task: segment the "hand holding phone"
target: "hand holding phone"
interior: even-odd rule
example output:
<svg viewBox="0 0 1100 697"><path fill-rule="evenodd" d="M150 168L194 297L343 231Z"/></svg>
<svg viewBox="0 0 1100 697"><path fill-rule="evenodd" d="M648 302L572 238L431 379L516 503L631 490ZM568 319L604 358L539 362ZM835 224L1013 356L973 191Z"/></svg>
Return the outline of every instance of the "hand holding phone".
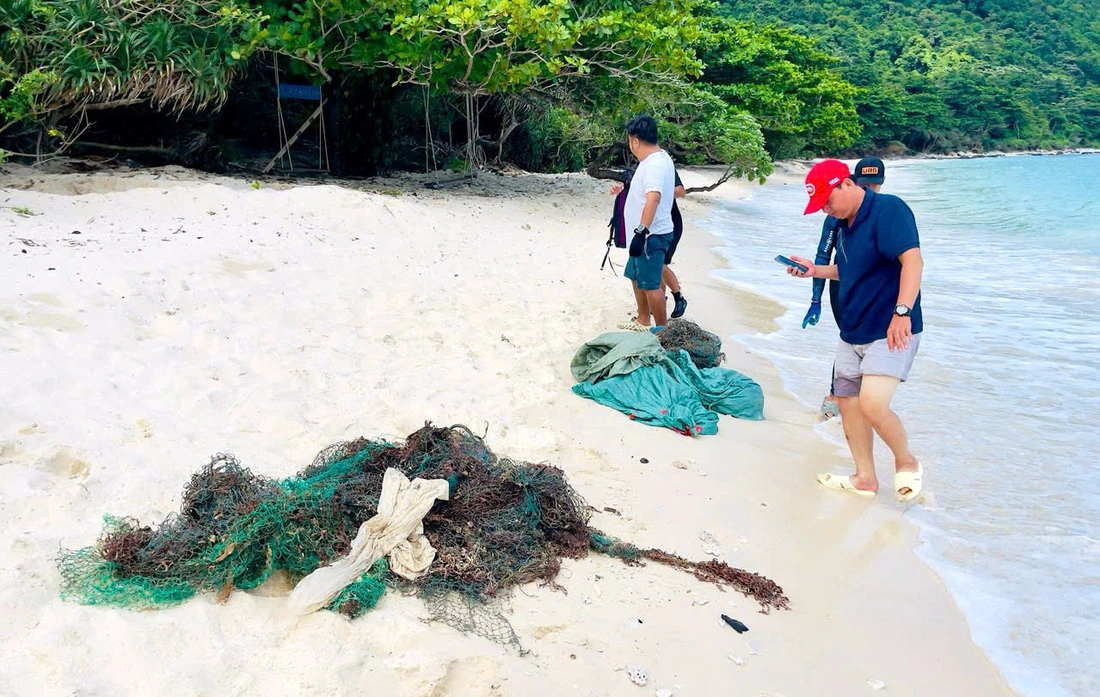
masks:
<svg viewBox="0 0 1100 697"><path fill-rule="evenodd" d="M805 266L792 260L787 257L782 255L775 256L775 261L796 269L805 274L809 269Z"/></svg>

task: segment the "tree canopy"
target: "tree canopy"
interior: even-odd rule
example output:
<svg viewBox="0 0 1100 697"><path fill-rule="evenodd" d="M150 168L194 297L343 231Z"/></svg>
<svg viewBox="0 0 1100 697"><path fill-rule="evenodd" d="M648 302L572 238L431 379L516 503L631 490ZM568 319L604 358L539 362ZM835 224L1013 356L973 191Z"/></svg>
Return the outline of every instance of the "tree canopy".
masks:
<svg viewBox="0 0 1100 697"><path fill-rule="evenodd" d="M836 68L839 60L817 46L816 42L785 28L773 25L758 25L725 17L708 17L704 22L703 36L698 45L699 55L706 67L699 82L736 110L753 115L758 122L773 156L781 158L813 153L838 151L852 144L860 132L853 100L857 90L841 78Z"/></svg>

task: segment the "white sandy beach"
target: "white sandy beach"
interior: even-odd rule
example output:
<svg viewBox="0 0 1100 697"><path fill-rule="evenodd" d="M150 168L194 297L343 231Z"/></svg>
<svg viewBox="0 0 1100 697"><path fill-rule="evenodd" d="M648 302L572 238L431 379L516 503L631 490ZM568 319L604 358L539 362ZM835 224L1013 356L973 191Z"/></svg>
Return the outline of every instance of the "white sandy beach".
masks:
<svg viewBox="0 0 1100 697"><path fill-rule="evenodd" d="M484 175L473 183L425 190L416 177L325 185L221 178L176 168L51 175L9 165L0 180L0 363L5 396L0 409L0 696L239 695L651 695L662 689L683 697L730 695L804 697L876 694L867 681L882 681L888 695L1012 695L985 655L970 640L968 627L939 580L913 553L916 533L888 493L871 502L822 490L813 474L847 465L811 428L818 416L787 396L771 364L728 341L726 365L759 380L766 394L766 422L721 419L719 435L694 439L643 425L571 393L570 358L580 345L630 316L634 308L627 280L600 269L610 205L606 184L581 175ZM728 564L766 575L783 586L793 609L762 615L755 602L653 564L637 569L598 555L565 563L559 581L568 593L532 586L515 593L508 616L529 655L432 623L419 600L391 593L359 621L324 611L299 619L287 612L284 588L234 593L224 605L205 595L175 608L147 613L83 606L58 600L57 551L94 543L106 512L156 523L178 508L184 483L217 452L231 452L256 473L283 478L301 469L326 445L360 436L402 438L427 422L469 425L497 454L558 465L590 505L622 512L593 514L593 525L636 544L703 560L702 531L718 539ZM725 338L737 332L767 331L781 307L714 279L713 240L692 225L714 196L741 196L750 185L732 183L681 204L688 227L675 264L690 302L688 317ZM624 666L641 665L650 677L644 688L629 682ZM718 619L721 612L742 620L751 630L741 637ZM687 186L706 182L705 174L686 172Z"/></svg>

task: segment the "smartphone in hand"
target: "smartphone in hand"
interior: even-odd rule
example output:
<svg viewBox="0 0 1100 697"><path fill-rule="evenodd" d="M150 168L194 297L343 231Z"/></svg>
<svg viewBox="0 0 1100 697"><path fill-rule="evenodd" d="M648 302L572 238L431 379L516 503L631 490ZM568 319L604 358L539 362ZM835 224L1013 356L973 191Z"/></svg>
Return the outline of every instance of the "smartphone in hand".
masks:
<svg viewBox="0 0 1100 697"><path fill-rule="evenodd" d="M779 255L775 257L775 261L797 269L803 273L808 272L808 267L805 266L794 261L783 255Z"/></svg>

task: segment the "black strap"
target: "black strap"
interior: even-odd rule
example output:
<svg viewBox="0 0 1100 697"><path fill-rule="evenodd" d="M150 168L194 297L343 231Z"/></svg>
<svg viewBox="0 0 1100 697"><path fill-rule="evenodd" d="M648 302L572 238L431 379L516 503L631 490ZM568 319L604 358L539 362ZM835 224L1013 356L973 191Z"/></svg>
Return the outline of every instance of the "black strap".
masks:
<svg viewBox="0 0 1100 697"><path fill-rule="evenodd" d="M607 249L602 263L601 264L600 270L603 271L606 265L610 265L612 271L614 275L617 275L613 262L610 258L610 254L612 247L612 241L609 239L607 243Z"/></svg>

